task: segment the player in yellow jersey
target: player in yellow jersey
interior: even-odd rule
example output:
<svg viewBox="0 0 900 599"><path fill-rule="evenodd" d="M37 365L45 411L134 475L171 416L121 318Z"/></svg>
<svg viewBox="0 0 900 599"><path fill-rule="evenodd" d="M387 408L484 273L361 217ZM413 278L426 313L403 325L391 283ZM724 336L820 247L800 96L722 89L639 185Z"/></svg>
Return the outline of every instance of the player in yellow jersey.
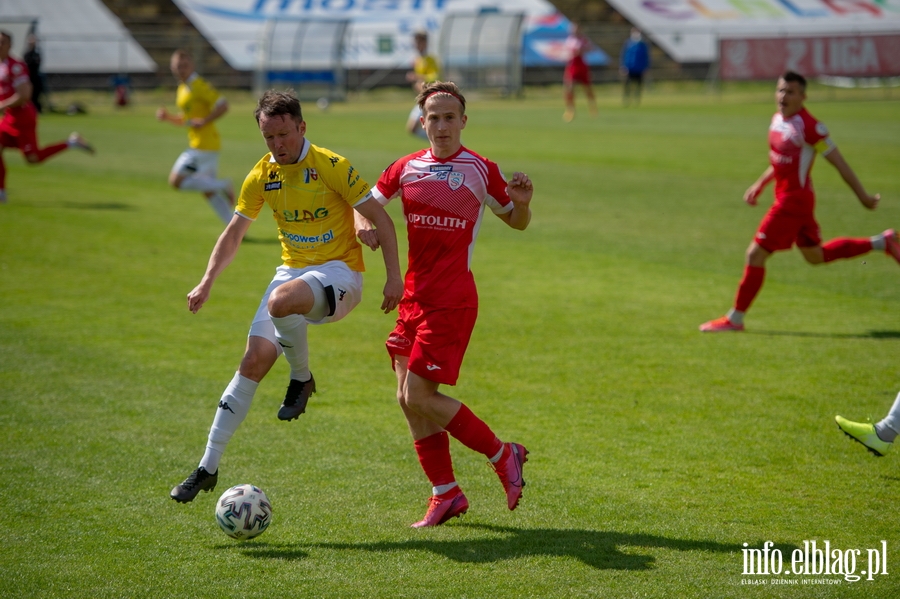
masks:
<svg viewBox="0 0 900 599"><path fill-rule="evenodd" d="M232 261L250 225L265 207L273 212L282 248L283 266L279 266L260 303L249 332L246 349L239 368L219 400L205 452L197 469L171 491L171 497L180 502L190 502L202 490L211 491L217 483L219 463L226 445L246 415L258 385L282 352L290 365L291 378L278 418L289 422L303 413L316 384L308 364L307 326L334 322L346 316L361 300L363 262L362 249L356 238L355 214L359 212L360 233L374 223L377 241L369 244L373 249L380 244L387 273L381 308L387 314L399 304L403 291L394 224L380 203L374 198L370 187L348 160L305 139L306 126L298 99L291 93L269 91L260 98L255 115L269 151L245 178L235 214L216 243L201 281L187 296L189 309L195 314L208 300L215 279Z"/></svg>
<svg viewBox="0 0 900 599"><path fill-rule="evenodd" d="M413 70L407 73L406 78L412 85L417 96L424 88L425 84L440 80L440 70L438 61L434 56L427 53L428 47L428 35L426 31L420 30L415 33L413 39L417 54L413 64ZM427 136L421 122L422 111L417 103L410 112L406 126L407 132L427 140Z"/></svg>
<svg viewBox="0 0 900 599"><path fill-rule="evenodd" d="M169 113L164 106L159 108L156 115L158 120L188 127L189 148L180 155L173 166L169 176L169 184L177 189L199 191L209 200L210 205L223 222L229 223L233 214L234 196L231 180L218 178L218 154L221 146L220 137L214 122L228 111L228 103L211 84L197 74L191 56L183 50L174 51L171 60L171 71L179 83L176 95L176 103L180 111L176 114Z"/></svg>

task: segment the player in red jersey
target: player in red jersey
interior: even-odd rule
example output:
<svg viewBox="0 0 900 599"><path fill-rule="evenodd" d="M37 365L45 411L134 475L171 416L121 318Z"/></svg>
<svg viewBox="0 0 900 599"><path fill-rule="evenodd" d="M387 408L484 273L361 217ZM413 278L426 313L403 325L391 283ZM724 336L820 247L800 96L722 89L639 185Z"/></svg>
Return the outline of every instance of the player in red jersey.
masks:
<svg viewBox="0 0 900 599"><path fill-rule="evenodd" d="M468 501L455 480L449 447L449 435L488 458L504 486L510 511L517 507L524 485L522 470L528 451L519 443L504 443L463 403L438 391L441 384L456 385L459 370L477 315L477 293L470 265L471 255L486 206L510 227L523 231L529 224L533 186L528 176L517 171L507 183L497 164L461 146L460 135L466 124L465 100L455 83L435 82L426 85L416 100L423 111L422 123L431 146L400 159L384 170L372 194L384 204L394 197L401 197L409 241L408 265L397 325L386 342L398 383L397 397L406 418L421 465L434 488L426 516L412 527L436 526L467 511ZM368 246L377 248L377 235L373 234Z"/></svg>
<svg viewBox="0 0 900 599"><path fill-rule="evenodd" d="M32 88L27 67L24 62L12 57L10 53L12 42L11 34L5 31L0 31L0 109L5 112L0 124L0 203L5 203L7 198L5 188L6 170L2 155L4 148L18 148L29 164L37 164L62 151L74 147L93 153L93 149L78 133L72 133L67 141L61 142L42 148L38 147L36 130L37 122L37 111L31 100Z"/></svg>
<svg viewBox="0 0 900 599"><path fill-rule="evenodd" d="M574 88L576 83L581 84L585 91L592 116L597 116L597 105L592 86L589 67L583 57L591 50L590 41L582 32L579 24L573 24L571 32L565 43L566 50L570 57L564 71L564 96L566 107L563 118L567 122L571 122L575 116L575 107Z"/></svg>
<svg viewBox="0 0 900 599"><path fill-rule="evenodd" d="M770 181L775 180L775 202L763 219L754 239L747 250L744 274L739 286L733 308L724 316L700 325L703 332L744 331L744 316L763 284L766 260L776 251L787 250L796 244L807 262L814 265L861 255L874 250L885 251L900 263L900 245L896 231L889 229L870 238L837 238L822 244L819 227L814 215L815 198L810 173L816 153L820 153L833 165L865 208L875 209L880 199L880 194L869 195L830 138L827 128L805 109L806 81L800 74L788 71L778 81L776 95L778 110L773 117L769 129L770 165L744 195L744 202L755 207L759 195Z"/></svg>

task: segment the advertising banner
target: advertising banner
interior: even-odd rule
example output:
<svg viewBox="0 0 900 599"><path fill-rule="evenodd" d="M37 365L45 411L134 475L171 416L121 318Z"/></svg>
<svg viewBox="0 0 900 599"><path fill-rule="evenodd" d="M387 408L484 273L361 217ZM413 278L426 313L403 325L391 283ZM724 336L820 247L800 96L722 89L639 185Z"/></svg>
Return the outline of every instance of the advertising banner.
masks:
<svg viewBox="0 0 900 599"><path fill-rule="evenodd" d="M760 38L722 39L720 43L720 55L719 76L723 79L775 79L786 70L792 70L807 76L881 77L900 76L900 34L894 35L824 36L785 38Z"/></svg>
<svg viewBox="0 0 900 599"><path fill-rule="evenodd" d="M823 37L887 33L900 34L900 0L608 0L610 5L643 31L656 44L677 62L712 62L718 60L719 38L767 38L800 36Z"/></svg>
<svg viewBox="0 0 900 599"><path fill-rule="evenodd" d="M281 21L349 20L342 63L344 67L354 69L407 67L416 55L411 35L417 30L424 30L430 33L434 52L443 17L452 13L505 12L526 14L523 54L523 65L564 65L566 57L559 54L570 24L547 0L385 0L174 0L176 4L233 68L240 70L253 70L257 65L262 34L266 31L266 23L274 19ZM605 64L608 58L598 49L591 57L592 64Z"/></svg>

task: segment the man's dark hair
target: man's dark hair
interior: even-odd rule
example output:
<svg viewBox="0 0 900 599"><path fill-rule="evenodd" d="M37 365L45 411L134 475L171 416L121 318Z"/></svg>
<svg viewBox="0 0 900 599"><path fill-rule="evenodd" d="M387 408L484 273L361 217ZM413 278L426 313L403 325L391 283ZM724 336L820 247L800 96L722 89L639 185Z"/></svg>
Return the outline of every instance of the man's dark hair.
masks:
<svg viewBox="0 0 900 599"><path fill-rule="evenodd" d="M277 116L289 116L299 125L303 120L300 102L291 89L285 92L271 90L267 90L259 100L254 115L258 124L261 116L265 116L269 118Z"/></svg>
<svg viewBox="0 0 900 599"><path fill-rule="evenodd" d="M427 99L433 95L440 95L445 94L455 98L462 104L461 115L465 114L466 102L458 86L452 82L447 82L435 81L426 84L423 90L417 97L417 103L420 109L425 112L424 106Z"/></svg>
<svg viewBox="0 0 900 599"><path fill-rule="evenodd" d="M784 81L789 82L795 82L799 84L801 88L805 91L807 85L807 81L803 76L796 72L792 71L786 71L781 77Z"/></svg>

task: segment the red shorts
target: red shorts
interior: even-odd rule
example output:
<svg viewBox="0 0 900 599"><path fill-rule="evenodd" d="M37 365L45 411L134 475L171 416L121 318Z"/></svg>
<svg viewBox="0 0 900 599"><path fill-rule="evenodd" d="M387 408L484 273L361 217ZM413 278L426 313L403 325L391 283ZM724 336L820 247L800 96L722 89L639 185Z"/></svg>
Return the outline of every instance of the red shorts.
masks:
<svg viewBox="0 0 900 599"><path fill-rule="evenodd" d="M386 347L392 361L396 355L409 357L408 370L428 380L443 384L456 385L460 369L477 317L477 308L444 308L438 309L426 308L411 300L403 300L398 307L399 314L396 327L386 342Z"/></svg>
<svg viewBox="0 0 900 599"><path fill-rule="evenodd" d="M761 222L755 237L756 243L764 249L770 252L790 249L795 243L799 247L813 247L821 244L820 228L812 213L804 215L785 214L779 211L770 209Z"/></svg>
<svg viewBox="0 0 900 599"><path fill-rule="evenodd" d="M7 114L0 122L0 146L4 147L17 148L24 154L32 154L37 152L37 148L36 121L31 119L13 119Z"/></svg>
<svg viewBox="0 0 900 599"><path fill-rule="evenodd" d="M589 85L591 85L590 70L587 64L579 57L572 60L566 65L564 73L564 82L574 82Z"/></svg>

